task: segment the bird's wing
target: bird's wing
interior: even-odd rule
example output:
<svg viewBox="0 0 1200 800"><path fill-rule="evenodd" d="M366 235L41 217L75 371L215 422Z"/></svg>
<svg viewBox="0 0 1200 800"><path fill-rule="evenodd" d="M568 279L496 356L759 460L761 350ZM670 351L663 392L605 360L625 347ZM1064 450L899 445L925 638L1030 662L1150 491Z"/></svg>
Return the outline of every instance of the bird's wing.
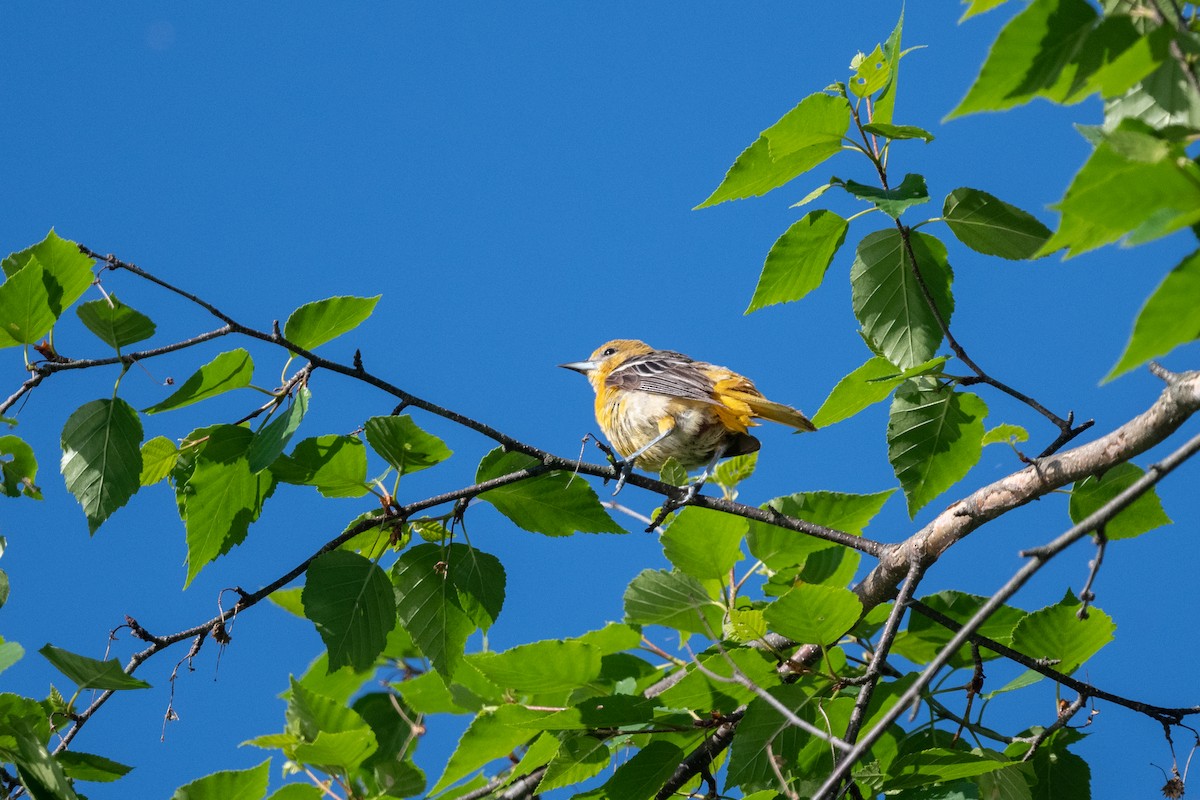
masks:
<svg viewBox="0 0 1200 800"><path fill-rule="evenodd" d="M648 392L709 403L717 403L713 395L714 382L703 369L709 365L696 362L685 355L671 351L655 351L630 358L611 371L606 379L606 385L624 390Z"/></svg>

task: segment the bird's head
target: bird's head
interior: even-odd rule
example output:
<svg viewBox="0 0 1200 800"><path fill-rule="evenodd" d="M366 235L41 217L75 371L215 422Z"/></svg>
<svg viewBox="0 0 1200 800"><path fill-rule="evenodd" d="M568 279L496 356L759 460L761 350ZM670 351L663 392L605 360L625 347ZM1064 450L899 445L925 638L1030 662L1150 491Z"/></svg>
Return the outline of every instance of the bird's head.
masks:
<svg viewBox="0 0 1200 800"><path fill-rule="evenodd" d="M616 339L607 342L596 349L587 360L561 364L560 367L578 372L586 376L595 388L599 389L607 375L615 368L633 356L653 352L653 348L641 341L628 339Z"/></svg>

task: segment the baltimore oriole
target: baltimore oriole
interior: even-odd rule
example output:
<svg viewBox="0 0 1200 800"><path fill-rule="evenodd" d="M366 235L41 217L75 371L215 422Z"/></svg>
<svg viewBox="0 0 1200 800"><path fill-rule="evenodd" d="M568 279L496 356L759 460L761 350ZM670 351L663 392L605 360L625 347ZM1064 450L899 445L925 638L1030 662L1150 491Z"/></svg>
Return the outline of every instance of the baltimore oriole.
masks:
<svg viewBox="0 0 1200 800"><path fill-rule="evenodd" d="M616 465L621 472L617 487L618 492L633 465L656 472L672 457L689 471L705 464L706 469L692 491L699 489L718 459L755 452L760 448L759 440L747 432L759 418L778 422L804 432L817 430L810 420L795 408L767 400L749 379L722 366L694 360L680 352L657 350L638 340L615 339L600 346L587 360L559 365L586 375L596 392L595 413L600 427L623 461Z"/></svg>

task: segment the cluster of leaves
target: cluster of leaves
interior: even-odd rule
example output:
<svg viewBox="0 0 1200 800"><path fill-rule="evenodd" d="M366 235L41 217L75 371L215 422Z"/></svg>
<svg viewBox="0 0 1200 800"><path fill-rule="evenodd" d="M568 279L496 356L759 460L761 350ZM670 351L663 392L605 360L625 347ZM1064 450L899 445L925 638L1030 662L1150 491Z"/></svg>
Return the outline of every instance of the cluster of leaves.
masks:
<svg viewBox="0 0 1200 800"><path fill-rule="evenodd" d="M93 532L145 487L166 483L174 492L188 552L185 582L246 538L279 483L313 487L323 498L367 498L374 504L304 566L304 587L273 591L274 602L311 622L327 649L288 689L284 728L247 744L282 753L289 782L272 799L480 796L527 781L529 793L586 785L579 798L652 798L705 742L736 725L733 747L687 775L680 788L699 790L720 771L728 791L759 800L812 794L832 768L843 731L879 720L913 682L916 672L871 673L872 652L892 606L866 607L849 586L859 569L859 551L733 514L690 506L670 515L660 533L669 570L645 570L625 589L624 620L567 640L534 641L503 652L467 652L472 633L489 630L504 606L506 574L498 558L455 540L469 498L484 500L522 529L549 536L622 531L586 483L523 452L498 448L482 456L473 491L464 491L449 513L429 517L395 503L400 478L449 459L448 445L400 413L361 420L361 434L297 437L312 398L306 366L245 420L144 440L142 420L252 385L255 367L249 351L235 348L211 358L164 400L139 412L118 394L85 403L67 418L61 436L63 477ZM888 452L911 515L963 479L987 444L1028 438L1015 424L985 428L986 403L962 386L988 382L948 337L954 302L947 248L927 227L940 222L966 247L985 256L1029 260L1064 248L1072 255L1116 240L1144 241L1200 222L1196 165L1184 152L1200 108L1189 54L1200 52L1186 21L1138 13L1126 3L1100 14L1083 0L1035 0L1006 26L958 113L1005 108L1038 97L1068 103L1099 92L1106 100L1106 124L1087 131L1096 148L1059 205L1063 223L1054 234L1030 214L976 188L956 188L945 196L941 216L910 226L903 217L930 199L924 177L911 174L892 187L887 170L893 143L933 141L928 130L893 122L901 59L901 26L869 55L856 58L850 80L805 98L742 153L704 206L768 193L843 153L867 159L879 185L834 177L799 202L803 206L836 187L892 221L860 238L850 270L853 307L872 357L840 381L816 415L817 425L831 425L891 396ZM890 726L852 773L861 793L930 797L1087 798L1088 766L1068 749L1082 734L1062 728L1032 747L1038 729L998 736L978 718L958 720L929 692L927 723ZM53 746L57 731L77 720L79 692L137 690L148 686L114 661L97 660L48 645L39 652L78 689L69 699L53 689L44 701L0 693L0 757L33 798L75 799L75 781L114 781L130 769L105 758ZM0 297L0 347L32 347L54 364L53 326L96 280L93 260L52 232L43 242L5 258ZM1111 639L1115 624L1098 608L1078 621L1078 600L1070 596L1033 613L1004 605L980 633L1068 676ZM770 249L749 310L800 299L821 284L855 219L816 209L789 227ZM1113 377L1200 334L1197 305L1187 303L1200 261L1195 253L1174 269L1144 307ZM379 298L334 297L297 308L274 342L303 357L366 320ZM764 503L773 513L859 536L894 491L866 495L806 491ZM75 307L80 321L117 355L106 363L133 364L126 349L156 334L151 318L107 295ZM413 760L420 735L432 715L465 715L472 719L439 777L431 782ZM220 771L178 789L176 798L262 798L268 793L270 763L246 771ZM25 441L0 436L0 466L6 496L38 499L37 458ZM1074 487L1070 516L1081 520L1138 479L1142 470L1128 463ZM904 664L919 667L947 648L951 633L915 615L891 645ZM1149 493L1107 526L1108 537L1134 537L1169 520ZM923 598L924 605L961 622L985 600L958 592ZM713 479L730 498L755 467L753 455L723 463ZM693 658L673 657L652 643L664 630L696 644ZM794 664L790 652L800 642L824 646L819 664ZM24 655L19 644L0 641L0 671ZM1042 675L1031 672L992 694L1021 690ZM950 666L970 671L977 657L964 648ZM952 357L974 372L964 378L944 371ZM8 581L0 570L0 605L7 599ZM976 0L972 12L1000 3ZM981 662L1000 655L981 647Z"/></svg>

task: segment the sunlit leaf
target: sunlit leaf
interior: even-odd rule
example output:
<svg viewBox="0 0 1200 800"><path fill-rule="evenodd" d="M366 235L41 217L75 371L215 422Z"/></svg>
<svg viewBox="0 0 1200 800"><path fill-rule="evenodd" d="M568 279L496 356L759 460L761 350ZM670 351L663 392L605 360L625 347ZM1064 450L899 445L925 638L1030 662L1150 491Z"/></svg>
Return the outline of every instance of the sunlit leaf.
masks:
<svg viewBox="0 0 1200 800"><path fill-rule="evenodd" d="M1030 658L1054 660L1053 669L1070 675L1112 639L1116 625L1106 613L1094 606L1089 607L1087 617L1081 620L1077 615L1080 604L1077 598L1068 590L1062 601L1027 615L1019 622L1013 632L1012 647Z"/></svg>
<svg viewBox="0 0 1200 800"><path fill-rule="evenodd" d="M874 494L855 494L821 491L799 493L770 500L768 506L785 515L859 536L895 490L890 489ZM843 549L840 545L780 527L751 520L747 541L750 553L773 569L784 569L791 566L803 564L810 555L820 550L831 548Z"/></svg>
<svg viewBox="0 0 1200 800"><path fill-rule="evenodd" d="M354 329L369 317L381 296L371 297L340 296L308 303L295 310L289 317L284 327L284 336L288 341L305 350L311 350Z"/></svg>
<svg viewBox="0 0 1200 800"><path fill-rule="evenodd" d="M65 774L71 779L95 782L112 782L129 773L134 768L95 754L66 750L57 755L56 757Z"/></svg>
<svg viewBox="0 0 1200 800"><path fill-rule="evenodd" d="M502 707L491 713L481 713L474 719L459 739L456 749L447 762L444 772L430 791L431 795L436 794L477 769L496 759L505 757L533 736L532 731L506 724L505 716L513 707Z"/></svg>
<svg viewBox="0 0 1200 800"><path fill-rule="evenodd" d="M482 653L471 657L471 663L491 681L501 687L525 694L548 693L581 688L598 676L601 668L601 654L596 648L579 642L548 640L518 646L500 653Z"/></svg>
<svg viewBox="0 0 1200 800"><path fill-rule="evenodd" d="M301 440L291 454L280 456L271 466L271 472L283 483L315 486L324 497L360 497L368 492L366 451L363 443L358 437L339 435L327 435Z"/></svg>
<svg viewBox="0 0 1200 800"><path fill-rule="evenodd" d="M184 407L235 389L242 388L250 384L253 374L253 363L249 353L243 349L239 348L219 355L188 378L179 388L163 401L144 409L145 413L152 414Z"/></svg>
<svg viewBox="0 0 1200 800"><path fill-rule="evenodd" d="M853 416L866 408L887 398L893 390L911 377L940 372L947 360L944 356L931 359L906 370L901 370L882 356L877 355L839 381L812 419L817 428L823 428Z"/></svg>
<svg viewBox="0 0 1200 800"><path fill-rule="evenodd" d="M228 770L214 773L179 787L169 800L261 800L268 788L270 760L266 760L254 767L244 770Z"/></svg>
<svg viewBox="0 0 1200 800"><path fill-rule="evenodd" d="M252 432L242 426L220 425L207 430L205 440L194 457L187 479L176 476L176 491L182 507L181 514L185 523L188 553L186 587L204 566L242 542L248 533L249 525L259 518L264 503L275 489L274 476L268 472L256 474L250 470L247 454L253 436Z"/></svg>
<svg viewBox="0 0 1200 800"><path fill-rule="evenodd" d="M601 505L598 498L587 482L564 471L551 471L480 493L479 498L488 502L517 525L525 530L550 536L567 536L577 531L585 533L626 533L624 529L617 525ZM522 470L535 469L541 464L535 458L518 452L506 452L501 448L496 448L483 457L477 470L476 481L480 483Z"/></svg>
<svg viewBox="0 0 1200 800"><path fill-rule="evenodd" d="M32 447L15 435L2 435L0 439L0 486L7 497L18 497L23 494L34 499L41 499L41 493L36 484L37 462Z"/></svg>
<svg viewBox="0 0 1200 800"><path fill-rule="evenodd" d="M746 314L770 305L798 300L819 286L834 257L844 241L848 225L845 219L830 211L819 210L810 212L789 227L772 246L767 257Z"/></svg>
<svg viewBox="0 0 1200 800"><path fill-rule="evenodd" d="M712 634L721 630L721 611L696 579L676 572L645 570L633 579L624 595L626 620L631 623L661 625L685 632Z"/></svg>
<svg viewBox="0 0 1200 800"><path fill-rule="evenodd" d="M120 302L114 294L107 298L81 304L75 311L86 327L99 338L111 347L118 350L126 346L149 338L155 333L156 327L153 321L148 317Z"/></svg>
<svg viewBox="0 0 1200 800"><path fill-rule="evenodd" d="M173 441L165 437L160 436L146 441L141 447L142 465L139 481L141 486L149 486L166 478L174 467L179 457L179 449Z"/></svg>
<svg viewBox="0 0 1200 800"><path fill-rule="evenodd" d="M772 126L763 132L755 142L740 154L717 189L696 208L704 208L730 200L762 195L811 169L842 149L842 138L850 123L850 107L845 98L815 93L807 97Z"/></svg>
<svg viewBox="0 0 1200 800"><path fill-rule="evenodd" d="M800 584L767 606L764 611L765 620L772 630L798 642L824 645L834 642L850 629L862 613L862 604L854 593L844 588L807 584Z"/></svg>
<svg viewBox="0 0 1200 800"><path fill-rule="evenodd" d="M451 456L452 452L441 439L422 430L409 415L371 417L366 421L364 431L369 444L378 454L402 475L416 472L438 464Z"/></svg>
<svg viewBox="0 0 1200 800"><path fill-rule="evenodd" d="M1146 301L1136 319L1132 335L1121 357L1104 380L1109 381L1152 359L1166 354L1180 345L1200 338L1200 304L1195 301L1200 295L1200 251L1195 251L1173 268Z"/></svg>
<svg viewBox="0 0 1200 800"><path fill-rule="evenodd" d="M1113 500L1120 493L1131 486L1145 474L1144 470L1134 464L1128 462L1112 467L1100 476L1090 476L1074 484L1069 505L1069 512L1072 522L1078 524ZM1155 489L1152 487L1106 523L1103 528L1105 536L1110 539L1120 539L1131 538L1172 522L1165 512Z"/></svg>
<svg viewBox="0 0 1200 800"><path fill-rule="evenodd" d="M747 522L744 518L709 509L688 506L678 513L667 527L661 538L667 559L684 573L700 579L728 579L730 570L742 558L741 545L747 530Z"/></svg>

